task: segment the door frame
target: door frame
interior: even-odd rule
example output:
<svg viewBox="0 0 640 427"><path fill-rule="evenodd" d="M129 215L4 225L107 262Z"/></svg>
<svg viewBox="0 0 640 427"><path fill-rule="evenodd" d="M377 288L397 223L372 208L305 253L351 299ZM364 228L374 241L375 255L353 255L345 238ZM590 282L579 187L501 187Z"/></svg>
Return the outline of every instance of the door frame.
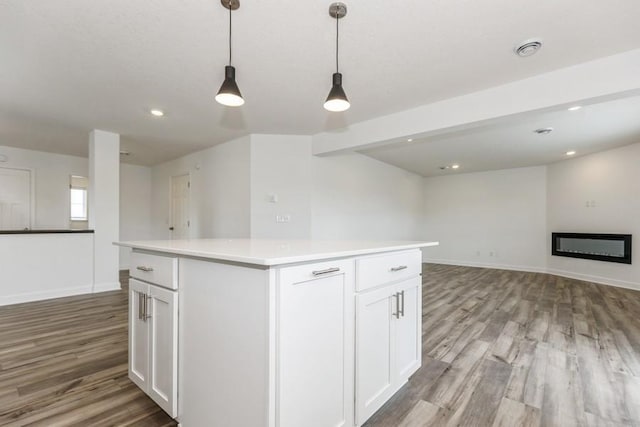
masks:
<svg viewBox="0 0 640 427"><path fill-rule="evenodd" d="M35 190L36 170L32 168L22 167L16 167L4 166L0 165L0 169L6 169L26 171L29 172L29 204L30 202L28 225L30 230L32 230L34 226L36 213L36 203Z"/></svg>
<svg viewBox="0 0 640 427"><path fill-rule="evenodd" d="M187 172L182 174L174 175L170 176L169 189L169 228L175 227L174 223L173 212L173 183L175 178L183 177L185 176L188 178L189 186L187 207L189 220L190 222L191 212L191 189L190 185L191 179L191 172ZM188 236L186 237L191 238L191 229L189 225ZM173 239L173 230L169 230L170 235L170 239Z"/></svg>

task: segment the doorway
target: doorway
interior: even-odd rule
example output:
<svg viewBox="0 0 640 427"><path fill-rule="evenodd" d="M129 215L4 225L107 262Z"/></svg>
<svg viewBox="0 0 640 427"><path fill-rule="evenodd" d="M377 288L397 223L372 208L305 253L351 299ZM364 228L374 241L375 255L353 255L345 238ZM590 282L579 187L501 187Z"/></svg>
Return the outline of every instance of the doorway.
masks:
<svg viewBox="0 0 640 427"><path fill-rule="evenodd" d="M0 168L0 230L24 230L31 228L31 171L23 169Z"/></svg>
<svg viewBox="0 0 640 427"><path fill-rule="evenodd" d="M190 174L171 176L171 200L170 223L171 239L186 239L190 237L189 229L190 229L189 207L190 197Z"/></svg>

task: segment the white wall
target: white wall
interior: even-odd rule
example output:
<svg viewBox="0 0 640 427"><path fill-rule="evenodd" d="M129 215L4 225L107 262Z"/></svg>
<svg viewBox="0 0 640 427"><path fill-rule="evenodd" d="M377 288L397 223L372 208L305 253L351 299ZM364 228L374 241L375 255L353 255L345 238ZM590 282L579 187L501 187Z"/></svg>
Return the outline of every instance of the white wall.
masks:
<svg viewBox="0 0 640 427"><path fill-rule="evenodd" d="M414 240L418 238L422 208L422 180L419 176L356 153L319 158L311 155L311 138L307 136L277 135L251 135L153 167L152 176L153 198L153 238L169 238L170 177L187 173L192 175L191 198L192 238L225 237L343 239L381 239ZM276 215L290 215L290 223L276 223ZM270 202L270 195L277 195L277 203Z"/></svg>
<svg viewBox="0 0 640 427"><path fill-rule="evenodd" d="M88 176L88 158L0 146L0 154L7 156L8 161L0 163L0 167L32 169L35 180L34 184L35 194L35 214L33 228L44 229L70 229L69 212L69 180L71 175ZM151 168L125 164L121 164L120 185L120 240L141 240L151 238L150 226L151 212ZM120 268L128 268L128 250L123 248L120 254Z"/></svg>
<svg viewBox="0 0 640 427"><path fill-rule="evenodd" d="M120 240L146 240L151 239L151 168L143 166L139 166L121 163L120 168ZM120 248L120 269L128 269L130 248Z"/></svg>
<svg viewBox="0 0 640 427"><path fill-rule="evenodd" d="M0 154L7 156L8 161L0 163L0 167L31 169L34 181L35 195L34 199L35 205L35 215L32 219L32 229L65 229L70 227L69 198L69 191L70 175L88 176L88 163L86 158L35 151L3 146L0 146Z"/></svg>
<svg viewBox="0 0 640 427"><path fill-rule="evenodd" d="M640 142L633 145L573 159L548 166L548 205L547 218L549 232L577 232L633 234L632 265L568 258L548 255L549 271L587 280L603 282L640 289ZM587 201L595 201L595 207L585 207Z"/></svg>
<svg viewBox="0 0 640 427"><path fill-rule="evenodd" d="M422 213L422 180L420 176L356 153L324 157L312 157L313 182L312 195L312 230L311 237L315 239L415 240L419 238L420 221Z"/></svg>
<svg viewBox="0 0 640 427"><path fill-rule="evenodd" d="M547 230L546 225L546 168L542 166L515 169L424 178L424 203L423 239L440 241L440 245L425 252L425 261L430 262L518 269L534 271L544 271L546 267Z"/></svg>
<svg viewBox="0 0 640 427"><path fill-rule="evenodd" d="M154 239L170 239L170 191L171 177L190 173L190 238L204 238L219 237L237 238L250 237L250 137L244 137L152 167L152 235Z"/></svg>
<svg viewBox="0 0 640 427"><path fill-rule="evenodd" d="M251 135L251 238L309 238L311 234L311 180L312 176L311 165L311 136L274 135ZM290 222L276 222L276 216L286 216L290 217ZM272 196L276 196L276 201L272 201Z"/></svg>

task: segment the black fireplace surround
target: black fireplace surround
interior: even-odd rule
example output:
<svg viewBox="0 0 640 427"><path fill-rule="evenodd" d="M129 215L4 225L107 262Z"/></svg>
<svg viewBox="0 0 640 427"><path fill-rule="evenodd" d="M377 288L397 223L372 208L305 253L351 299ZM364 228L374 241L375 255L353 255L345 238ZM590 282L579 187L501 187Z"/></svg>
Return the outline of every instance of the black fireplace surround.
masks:
<svg viewBox="0 0 640 427"><path fill-rule="evenodd" d="M552 255L612 262L628 264L632 264L632 234L604 234L582 233L554 233L552 235Z"/></svg>

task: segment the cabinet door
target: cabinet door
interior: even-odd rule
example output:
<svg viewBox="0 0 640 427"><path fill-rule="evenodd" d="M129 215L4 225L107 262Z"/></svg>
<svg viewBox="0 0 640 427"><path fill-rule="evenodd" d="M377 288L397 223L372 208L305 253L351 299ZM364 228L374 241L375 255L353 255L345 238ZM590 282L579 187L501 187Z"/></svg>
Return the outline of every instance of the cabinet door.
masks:
<svg viewBox="0 0 640 427"><path fill-rule="evenodd" d="M354 327L353 304L354 280L354 261L337 261L284 268L280 270L277 294L278 318L278 347L277 351L278 393L277 426L282 427L336 427L353 425L353 333Z"/></svg>
<svg viewBox="0 0 640 427"><path fill-rule="evenodd" d="M400 311L400 315L398 319L394 319L395 323L395 331L396 341L395 346L396 350L396 376L400 386L421 366L421 341L422 337L421 294L421 277L417 277L400 283L396 287L396 291L399 295Z"/></svg>
<svg viewBox="0 0 640 427"><path fill-rule="evenodd" d="M356 300L356 400L356 415L357 425L361 425L395 393L394 384L394 333L393 329L397 311L395 287L388 286L381 289L372 291L357 295Z"/></svg>
<svg viewBox="0 0 640 427"><path fill-rule="evenodd" d="M177 364L178 314L177 293L157 286L150 286L148 294L147 315L147 321L149 325L149 344L150 348L149 367L148 394L156 403L172 417L177 417Z"/></svg>
<svg viewBox="0 0 640 427"><path fill-rule="evenodd" d="M147 390L147 384L149 368L149 341L148 326L143 316L144 306L144 300L149 288L149 285L134 279L129 279L129 378L143 390Z"/></svg>

